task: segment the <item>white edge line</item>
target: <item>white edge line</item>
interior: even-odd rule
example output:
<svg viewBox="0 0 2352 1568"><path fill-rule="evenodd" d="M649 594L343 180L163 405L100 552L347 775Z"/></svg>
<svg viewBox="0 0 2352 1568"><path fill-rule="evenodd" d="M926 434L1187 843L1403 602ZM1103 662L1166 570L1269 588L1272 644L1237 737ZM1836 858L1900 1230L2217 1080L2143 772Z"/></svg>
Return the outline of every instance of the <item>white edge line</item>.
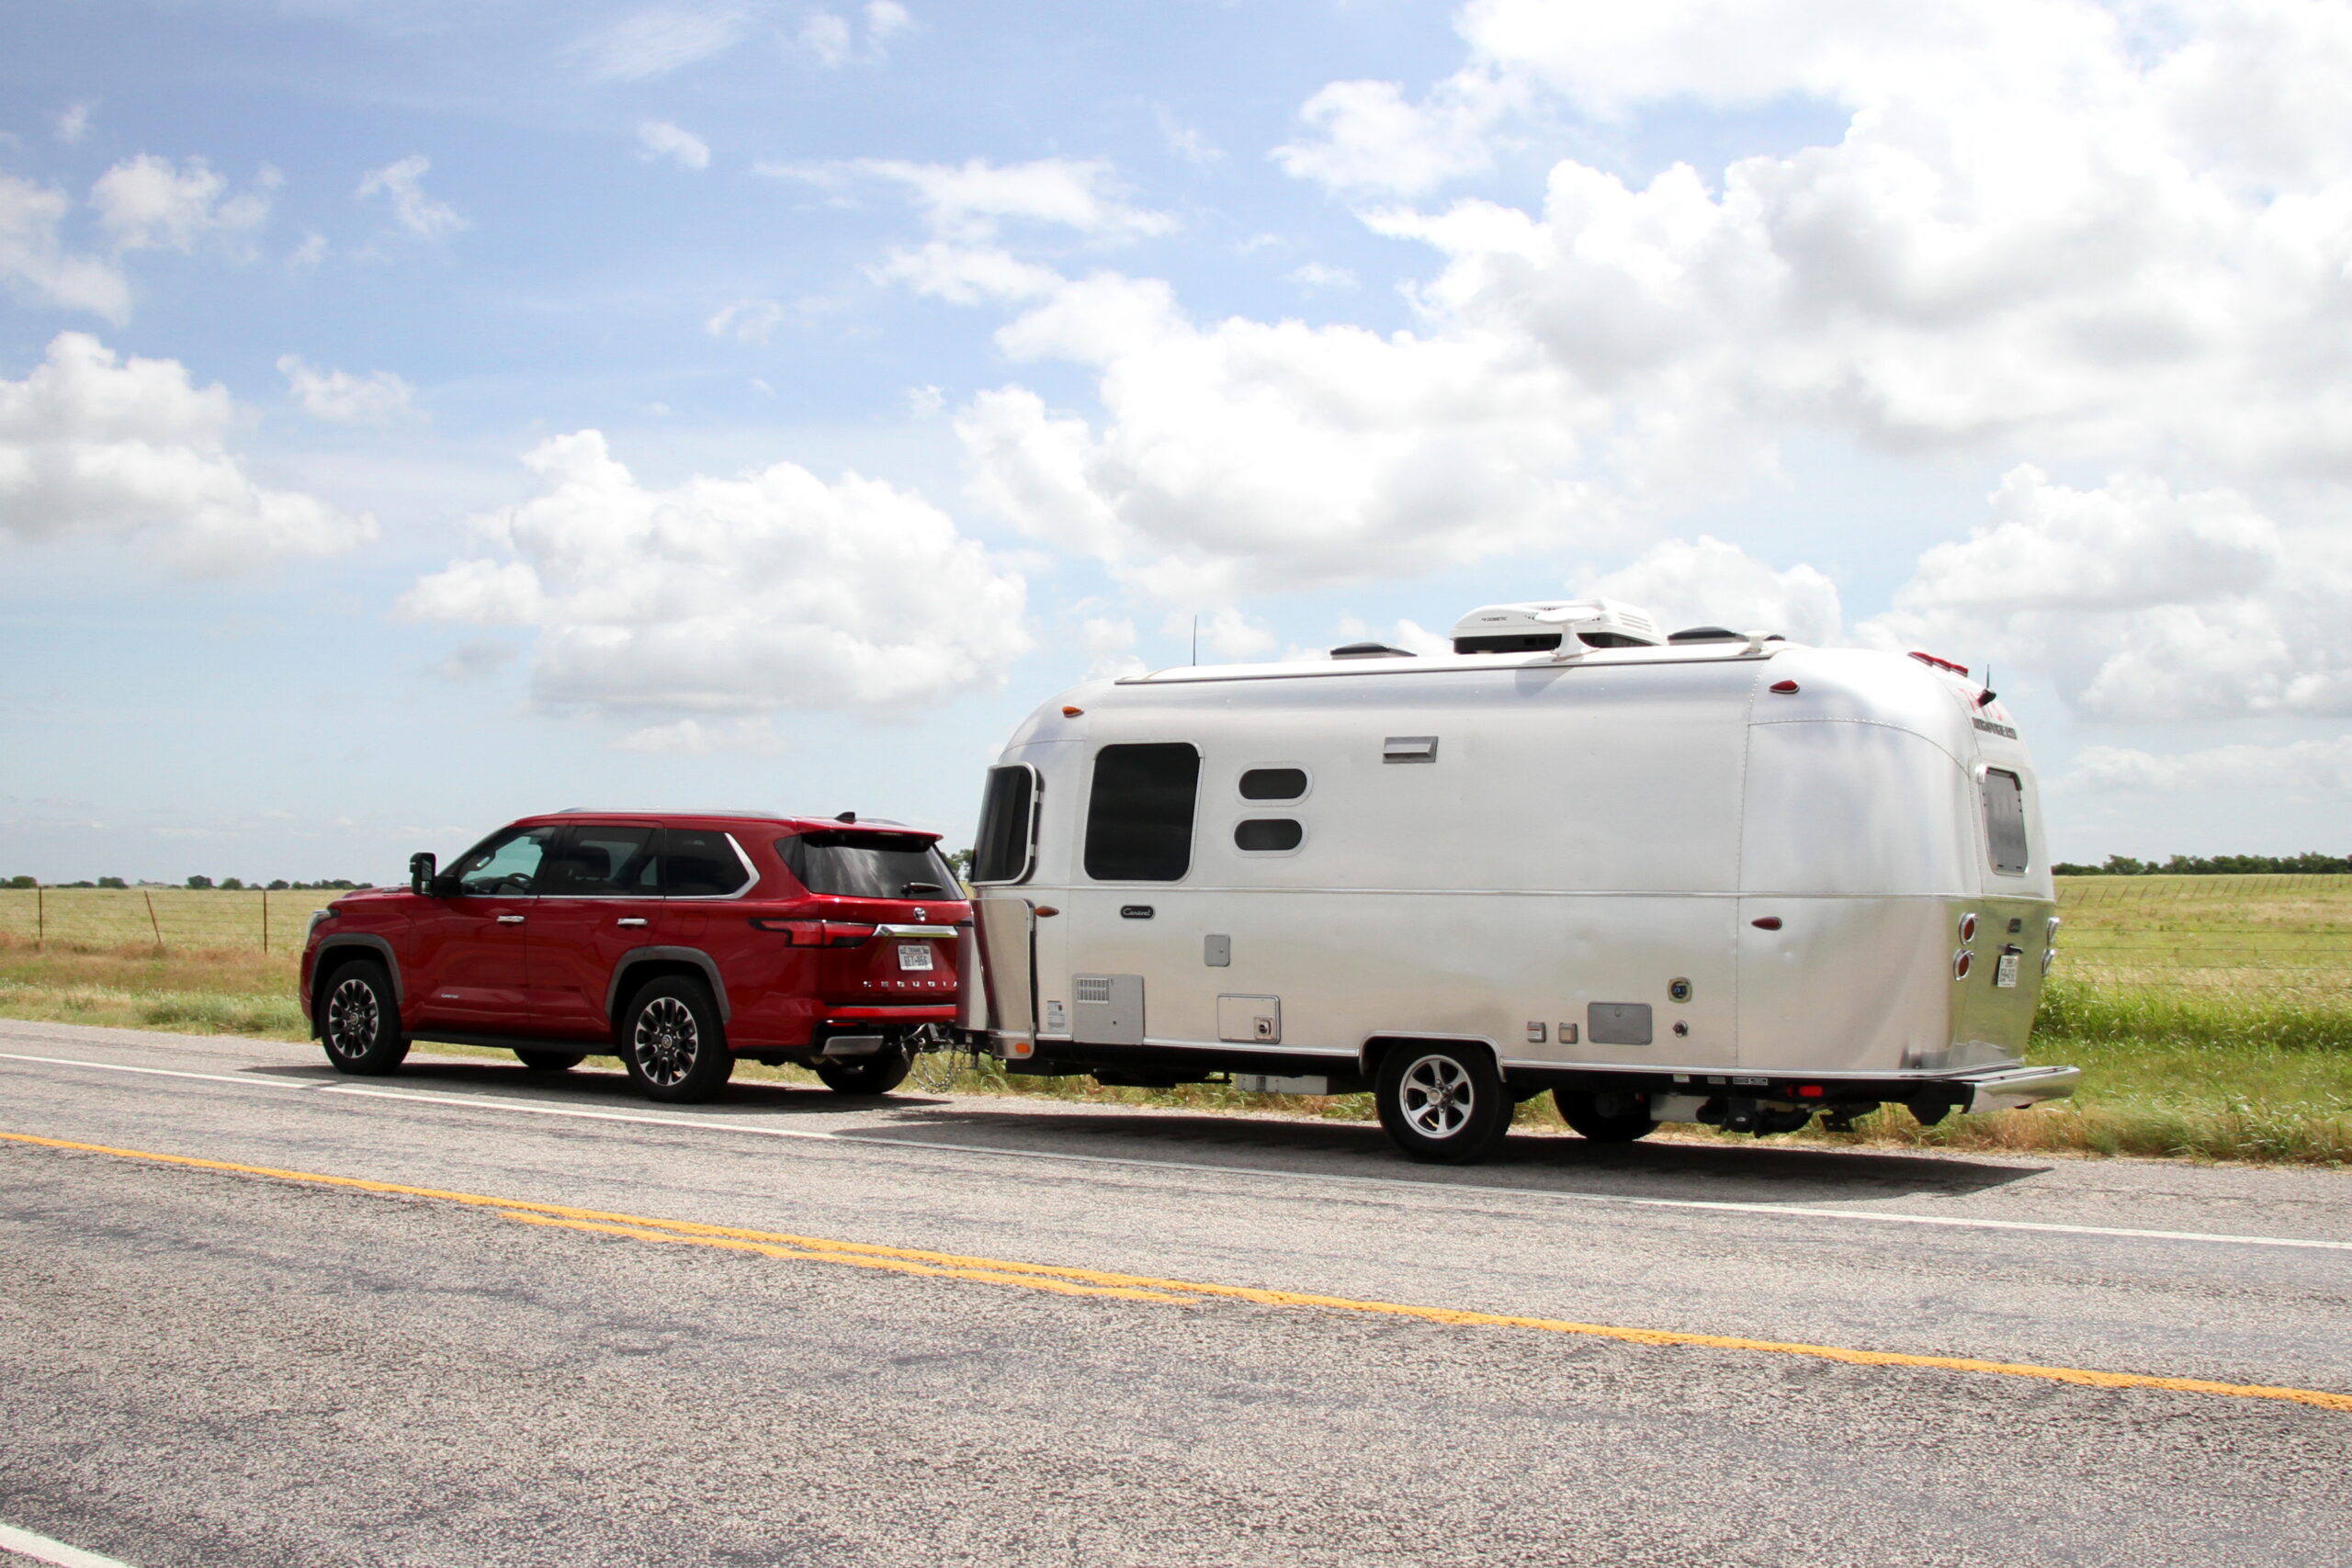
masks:
<svg viewBox="0 0 2352 1568"><path fill-rule="evenodd" d="M1269 1179L1396 1188L1424 1195L1463 1192L1548 1201L2086 1236L2352 1252L2352 1241L2167 1231L1994 1219L1815 1208L1806 1205L1636 1197L1469 1183L1421 1182L1328 1172L1296 1172L1206 1163L991 1147L879 1134L752 1126L731 1122L534 1104L470 1094L442 1094L275 1078L263 1075L210 1075L105 1063L0 1053L0 1060L14 1060L235 1084L306 1089L321 1093L488 1110L495 1111L841 1144L848 1147L882 1146L959 1155L1182 1171Z"/></svg>
<svg viewBox="0 0 2352 1568"><path fill-rule="evenodd" d="M242 1085L255 1084L277 1088L315 1089L329 1086L310 1081L277 1077L265 1074L246 1074L233 1075L213 1074L0 1052L0 1060L5 1060L92 1068L128 1073Z"/></svg>
<svg viewBox="0 0 2352 1568"><path fill-rule="evenodd" d="M130 1568L118 1560L75 1547L0 1522L0 1548L61 1568Z"/></svg>

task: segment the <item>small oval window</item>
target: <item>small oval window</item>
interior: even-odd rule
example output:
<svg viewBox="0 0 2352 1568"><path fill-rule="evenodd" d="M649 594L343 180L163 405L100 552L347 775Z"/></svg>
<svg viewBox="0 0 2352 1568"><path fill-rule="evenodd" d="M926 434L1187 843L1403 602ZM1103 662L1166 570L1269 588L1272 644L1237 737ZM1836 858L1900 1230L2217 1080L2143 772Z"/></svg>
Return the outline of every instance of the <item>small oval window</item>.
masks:
<svg viewBox="0 0 2352 1568"><path fill-rule="evenodd" d="M1239 793L1242 798L1252 800L1288 800L1300 798L1306 794L1308 782L1306 772L1296 768L1260 768L1247 771L1239 777Z"/></svg>
<svg viewBox="0 0 2352 1568"><path fill-rule="evenodd" d="M1237 847L1245 852L1286 852L1296 849L1303 840L1303 826L1298 820L1286 818L1255 818L1242 820L1235 827L1234 837Z"/></svg>

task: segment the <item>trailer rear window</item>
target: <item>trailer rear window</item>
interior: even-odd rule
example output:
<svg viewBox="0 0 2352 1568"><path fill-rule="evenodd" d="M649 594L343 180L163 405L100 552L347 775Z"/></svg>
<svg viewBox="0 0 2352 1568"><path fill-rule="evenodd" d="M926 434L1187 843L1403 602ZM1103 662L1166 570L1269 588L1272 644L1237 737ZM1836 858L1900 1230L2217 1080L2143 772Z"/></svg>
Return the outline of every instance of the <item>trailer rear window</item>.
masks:
<svg viewBox="0 0 2352 1568"><path fill-rule="evenodd" d="M1988 770L1984 780L1984 805L1988 843L1995 871L2012 875L2024 873L2029 867L2029 851L2022 800L2022 784L2018 774L2001 770Z"/></svg>
<svg viewBox="0 0 2352 1568"><path fill-rule="evenodd" d="M990 769L973 853L972 880L976 883L1006 883L1025 880L1031 869L1036 787L1034 771L1026 765L1015 764Z"/></svg>
<svg viewBox="0 0 2352 1568"><path fill-rule="evenodd" d="M1176 881L1189 871L1200 758L1189 743L1107 745L1096 755L1084 844L1085 873L1097 881Z"/></svg>
<svg viewBox="0 0 2352 1568"><path fill-rule="evenodd" d="M779 840L775 847L787 866L811 893L884 899L956 897L961 891L953 874L937 852L935 841L925 835L818 830Z"/></svg>

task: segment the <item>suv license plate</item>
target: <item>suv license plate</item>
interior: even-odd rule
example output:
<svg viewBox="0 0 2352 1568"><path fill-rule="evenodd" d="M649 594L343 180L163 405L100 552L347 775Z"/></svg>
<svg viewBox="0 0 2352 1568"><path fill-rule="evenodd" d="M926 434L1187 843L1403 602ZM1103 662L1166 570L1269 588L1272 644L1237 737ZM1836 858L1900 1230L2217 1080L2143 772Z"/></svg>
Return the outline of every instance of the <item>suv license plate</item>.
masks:
<svg viewBox="0 0 2352 1568"><path fill-rule="evenodd" d="M934 966L933 948L929 942L904 942L898 946L898 961L900 971L932 971ZM2014 984L2014 962L2012 961L2008 971L2010 977L2006 983Z"/></svg>
<svg viewBox="0 0 2352 1568"><path fill-rule="evenodd" d="M1996 965L1995 982L1996 987L2015 987L2018 984L2020 954L2013 953L2000 954Z"/></svg>

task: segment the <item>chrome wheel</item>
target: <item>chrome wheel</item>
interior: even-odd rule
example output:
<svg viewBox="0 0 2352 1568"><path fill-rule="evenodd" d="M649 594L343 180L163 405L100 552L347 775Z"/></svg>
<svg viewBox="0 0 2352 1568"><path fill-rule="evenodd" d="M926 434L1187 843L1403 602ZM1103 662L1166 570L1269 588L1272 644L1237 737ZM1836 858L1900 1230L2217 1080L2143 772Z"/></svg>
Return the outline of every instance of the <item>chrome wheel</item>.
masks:
<svg viewBox="0 0 2352 1568"><path fill-rule="evenodd" d="M331 992L323 1032L326 1047L339 1057L356 1059L365 1055L378 1043L382 1030L382 1020L375 987L356 976L342 979Z"/></svg>
<svg viewBox="0 0 2352 1568"><path fill-rule="evenodd" d="M1460 1134L1476 1110L1474 1085L1462 1065L1449 1055L1429 1055L1411 1064L1403 1074L1397 1100L1405 1121L1412 1130L1432 1140L1447 1139Z"/></svg>
<svg viewBox="0 0 2352 1568"><path fill-rule="evenodd" d="M638 1067L649 1084L665 1089L676 1086L691 1073L700 1051L700 1032L692 1010L681 998L667 995L651 998L638 1012L630 1045Z"/></svg>

